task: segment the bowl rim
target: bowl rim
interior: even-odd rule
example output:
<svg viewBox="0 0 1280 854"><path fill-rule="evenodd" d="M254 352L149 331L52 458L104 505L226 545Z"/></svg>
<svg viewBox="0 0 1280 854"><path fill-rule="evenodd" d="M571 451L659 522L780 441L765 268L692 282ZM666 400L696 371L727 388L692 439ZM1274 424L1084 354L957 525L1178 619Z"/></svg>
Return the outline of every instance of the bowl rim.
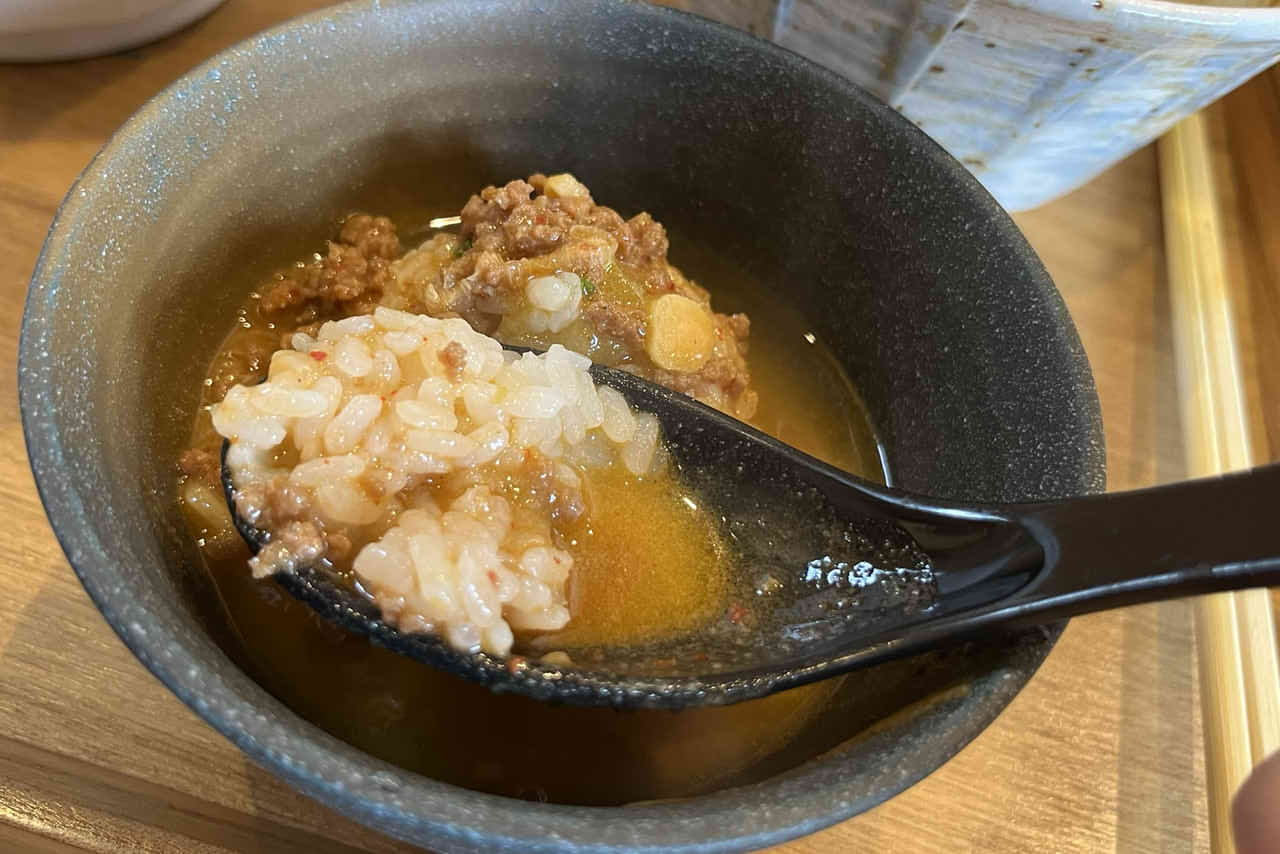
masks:
<svg viewBox="0 0 1280 854"><path fill-rule="evenodd" d="M114 157L128 157L127 144L189 90L215 79L218 68L281 42L283 36L313 29L342 30L341 24L392 7L420 5L411 0L357 0L292 18L225 48L161 89L123 124L79 174L60 205L37 259L24 308L18 359L19 402L27 451L38 491L56 537L88 595L126 646L168 689L255 762L309 796L373 828L408 841L466 850L575 851L739 851L767 846L820 830L884 802L932 773L990 725L1041 664L1062 628L1049 626L1030 643L1025 661L1005 671L998 687L969 704L937 714L949 737L918 745L932 750L921 768L902 774L887 760L877 774L841 780L834 772L850 765L855 752L883 751L889 761L901 742L877 736L860 739L857 751L841 746L796 768L762 781L683 800L614 807L541 804L475 791L409 772L363 752L309 723L256 684L214 645L230 669L230 680L192 655L195 642L163 627L139 627L125 591L129 579L85 516L86 501L64 459L53 387L46 375L55 358L44 345L63 274L54 260L76 237L81 222L92 212L91 187L102 179ZM622 0L586 0L589 5L707 34L745 50L774 52L778 59L837 88L843 96L908 131L925 156L939 160L980 216L994 218L1027 269L1028 286L1043 288L1075 343L1068 356L1079 373L1083 428L1093 450L1081 453L1081 488L1100 490L1105 476L1100 410L1088 362L1060 295L1014 224L972 176L906 119L839 75L780 46L728 26L673 9ZM815 783L825 784L826 803L787 796ZM536 5L584 5L560 0L537 0ZM431 5L447 5L461 0L427 0Z"/></svg>

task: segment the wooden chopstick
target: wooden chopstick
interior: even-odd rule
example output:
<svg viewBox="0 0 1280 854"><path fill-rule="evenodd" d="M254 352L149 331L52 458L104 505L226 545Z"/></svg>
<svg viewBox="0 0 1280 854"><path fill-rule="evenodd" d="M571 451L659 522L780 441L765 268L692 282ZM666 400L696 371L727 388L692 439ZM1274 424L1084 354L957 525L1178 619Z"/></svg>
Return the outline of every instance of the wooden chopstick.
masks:
<svg viewBox="0 0 1280 854"><path fill-rule="evenodd" d="M1204 116L1198 113L1180 123L1159 141L1159 160L1178 385L1189 477L1205 476L1253 465L1237 348L1231 293L1222 251L1222 229ZM1212 851L1219 854L1235 851L1230 825L1230 800L1254 765L1280 747L1280 676L1274 620L1269 597L1264 589L1200 597L1195 609Z"/></svg>

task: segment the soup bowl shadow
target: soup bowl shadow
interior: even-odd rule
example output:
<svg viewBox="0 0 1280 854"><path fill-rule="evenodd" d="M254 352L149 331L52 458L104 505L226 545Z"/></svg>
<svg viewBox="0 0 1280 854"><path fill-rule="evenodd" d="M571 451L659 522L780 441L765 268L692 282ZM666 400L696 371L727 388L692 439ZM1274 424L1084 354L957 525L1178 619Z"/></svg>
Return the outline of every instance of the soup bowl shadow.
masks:
<svg viewBox="0 0 1280 854"><path fill-rule="evenodd" d="M761 40L691 16L631 2L442 2L356 3L300 18L242 43L190 72L140 109L87 168L62 204L34 273L23 322L19 374L23 423L34 474L55 532L91 598L137 657L180 698L259 763L305 793L385 833L445 851L747 850L811 832L882 803L943 764L994 719L1044 660L1061 627L1010 635L854 675L789 744L686 798L617 807L534 803L445 783L363 752L305 719L253 679L252 651L242 648L178 513L174 462L188 435L204 370L256 276L315 249L337 217L355 208L407 216L446 201L454 207L478 186L539 170L574 172L603 200L623 211L650 210L676 234L733 260L796 307L831 348L863 397L896 484L946 497L1009 501L1100 491L1104 483L1101 421L1090 371L1070 318L1044 269L1006 215L965 171L900 116L840 78Z"/></svg>

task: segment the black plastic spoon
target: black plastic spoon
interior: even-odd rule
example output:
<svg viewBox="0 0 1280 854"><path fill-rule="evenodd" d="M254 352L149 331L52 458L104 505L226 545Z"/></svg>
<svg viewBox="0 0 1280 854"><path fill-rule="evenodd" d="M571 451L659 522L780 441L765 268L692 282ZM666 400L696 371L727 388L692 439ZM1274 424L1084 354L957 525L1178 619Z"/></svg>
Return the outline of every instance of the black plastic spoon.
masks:
<svg viewBox="0 0 1280 854"><path fill-rule="evenodd" d="M1280 464L1217 478L1130 492L1009 506L961 504L914 495L853 477L694 400L621 371L593 366L593 379L621 391L635 408L657 414L679 475L721 520L738 569L723 616L691 635L659 643L612 648L570 649L573 667L546 663L534 657L461 653L433 635L403 633L381 619L376 604L322 568L276 575L288 592L331 620L387 648L500 691L580 705L671 708L738 702L912 653L1014 627L1048 623L1089 612L1175 597L1280 583L1280 519L1276 519ZM238 529L256 551L268 536L235 516ZM224 463L223 482L234 514L233 485Z"/></svg>

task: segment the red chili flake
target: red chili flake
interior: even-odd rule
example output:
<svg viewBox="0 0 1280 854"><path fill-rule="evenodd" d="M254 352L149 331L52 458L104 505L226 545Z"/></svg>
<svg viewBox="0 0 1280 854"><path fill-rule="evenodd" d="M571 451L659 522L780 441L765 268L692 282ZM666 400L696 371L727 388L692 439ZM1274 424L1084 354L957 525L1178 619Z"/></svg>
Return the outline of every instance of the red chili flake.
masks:
<svg viewBox="0 0 1280 854"><path fill-rule="evenodd" d="M546 218L545 214L540 212L535 217L535 223L541 225L546 224Z"/></svg>
<svg viewBox="0 0 1280 854"><path fill-rule="evenodd" d="M717 326L715 329L715 334L718 339L723 339L723 329Z"/></svg>
<svg viewBox="0 0 1280 854"><path fill-rule="evenodd" d="M515 655L508 658L505 665L508 672L513 675L526 666L527 660L524 656Z"/></svg>
<svg viewBox="0 0 1280 854"><path fill-rule="evenodd" d="M317 361L322 361L327 357L327 353L322 350L314 350L309 353L310 357Z"/></svg>
<svg viewBox="0 0 1280 854"><path fill-rule="evenodd" d="M736 624L740 624L745 618L747 614L747 609L738 602L733 602L729 607L726 615L729 620Z"/></svg>
<svg viewBox="0 0 1280 854"><path fill-rule="evenodd" d="M496 587L499 583L499 579L495 571L490 570L487 574L490 581Z"/></svg>

